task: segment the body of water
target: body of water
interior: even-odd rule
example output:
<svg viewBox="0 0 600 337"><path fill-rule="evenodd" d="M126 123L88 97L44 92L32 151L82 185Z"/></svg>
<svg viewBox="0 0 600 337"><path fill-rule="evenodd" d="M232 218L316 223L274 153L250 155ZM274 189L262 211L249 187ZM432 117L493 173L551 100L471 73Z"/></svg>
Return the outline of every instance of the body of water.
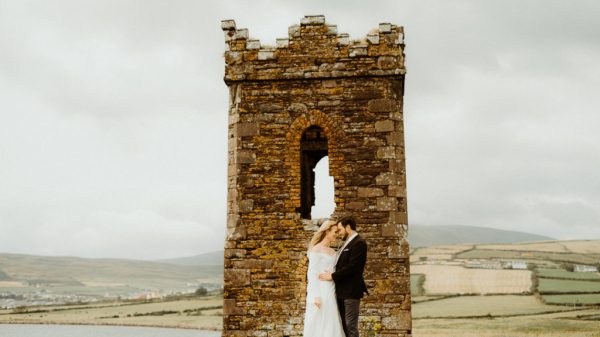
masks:
<svg viewBox="0 0 600 337"><path fill-rule="evenodd" d="M5 337L221 337L221 332L180 329L140 327L104 326L80 325L46 325L24 324L0 324L0 336Z"/></svg>

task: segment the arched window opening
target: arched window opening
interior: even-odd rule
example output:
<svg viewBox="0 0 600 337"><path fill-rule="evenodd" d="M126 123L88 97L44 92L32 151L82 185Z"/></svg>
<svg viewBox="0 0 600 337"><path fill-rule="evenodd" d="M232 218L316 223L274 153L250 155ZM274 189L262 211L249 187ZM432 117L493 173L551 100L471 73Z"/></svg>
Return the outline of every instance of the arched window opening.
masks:
<svg viewBox="0 0 600 337"><path fill-rule="evenodd" d="M314 170L315 174L315 204L312 208L311 212L311 216L316 219L325 218L329 218L334 211L336 205L334 199L334 181L333 177L329 176L329 160L328 156L324 156L317 164Z"/></svg>
<svg viewBox="0 0 600 337"><path fill-rule="evenodd" d="M328 154L327 138L323 129L318 126L314 125L309 127L303 132L300 149L301 153L301 197L300 214L303 219L311 219L311 210L315 203L315 175L314 168L319 161Z"/></svg>

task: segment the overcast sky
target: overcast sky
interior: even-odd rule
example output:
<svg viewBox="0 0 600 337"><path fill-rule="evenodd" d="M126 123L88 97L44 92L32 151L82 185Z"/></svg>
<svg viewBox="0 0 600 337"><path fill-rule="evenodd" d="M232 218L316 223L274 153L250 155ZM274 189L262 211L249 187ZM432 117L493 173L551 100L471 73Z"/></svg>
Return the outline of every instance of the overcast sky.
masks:
<svg viewBox="0 0 600 337"><path fill-rule="evenodd" d="M219 21L231 18L265 44L274 44L276 37L287 37L287 29L307 14L325 14L327 21L358 40L383 21L405 26L407 63L405 114L409 215L411 225L472 225L524 231L565 239L600 238L600 19L600 1L321 1L81 1L0 1L0 252L97 257L160 258L191 255L223 248L226 214L227 109L228 91L222 79L224 40Z"/></svg>

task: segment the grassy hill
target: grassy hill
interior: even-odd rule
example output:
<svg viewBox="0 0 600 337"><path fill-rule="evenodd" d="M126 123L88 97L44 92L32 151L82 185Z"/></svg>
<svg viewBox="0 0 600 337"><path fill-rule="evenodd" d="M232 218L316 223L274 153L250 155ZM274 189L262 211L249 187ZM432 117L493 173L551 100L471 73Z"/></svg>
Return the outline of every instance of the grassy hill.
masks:
<svg viewBox="0 0 600 337"><path fill-rule="evenodd" d="M107 293L124 294L140 291L154 290L173 291L187 291L204 283L222 283L223 270L221 266L206 265L202 266L177 265L172 263L118 259L95 259L72 257L53 257L11 254L0 254L0 275L10 287L4 287L0 283L0 292L7 291L22 293L38 289L49 289L56 293L93 294L103 294Z"/></svg>
<svg viewBox="0 0 600 337"><path fill-rule="evenodd" d="M159 260L156 262L161 262L179 265L196 266L223 266L224 260L224 252L221 250L193 256Z"/></svg>
<svg viewBox="0 0 600 337"><path fill-rule="evenodd" d="M409 230L409 240L411 247L425 247L439 245L451 245L465 243L477 243L481 244L490 243L514 243L532 241L538 241L555 240L549 237L522 232L501 230L483 227L463 226L411 226ZM223 250L192 256L161 260L156 261L159 262L190 266L223 266Z"/></svg>
<svg viewBox="0 0 600 337"><path fill-rule="evenodd" d="M533 241L541 241L554 240L553 238L524 232L503 230L485 227L465 226L451 225L453 226L432 226L414 225L409 227L409 242L412 247L426 247L440 245L451 245L467 243L487 244L490 243L513 243Z"/></svg>

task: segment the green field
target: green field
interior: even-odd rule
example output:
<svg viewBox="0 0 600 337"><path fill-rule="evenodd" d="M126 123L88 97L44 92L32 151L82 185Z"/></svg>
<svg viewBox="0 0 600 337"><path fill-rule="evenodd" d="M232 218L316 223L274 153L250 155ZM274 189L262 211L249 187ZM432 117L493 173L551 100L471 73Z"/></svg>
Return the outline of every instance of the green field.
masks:
<svg viewBox="0 0 600 337"><path fill-rule="evenodd" d="M419 337L538 337L600 337L599 321L600 309L596 308L555 313L491 318L472 318L468 319L458 318L444 318L430 319L414 318L413 323L412 337Z"/></svg>
<svg viewBox="0 0 600 337"><path fill-rule="evenodd" d="M600 293L600 282L590 281L585 281L562 279L554 279L540 278L539 281L538 291L540 294L549 293L591 293L596 292Z"/></svg>
<svg viewBox="0 0 600 337"><path fill-rule="evenodd" d="M596 273L572 272L567 271L563 269L538 269L538 277L553 278L573 279L590 280L600 280L600 274Z"/></svg>
<svg viewBox="0 0 600 337"><path fill-rule="evenodd" d="M411 295L415 297L420 296L424 294L423 284L425 280L425 275L421 274L411 274L410 277Z"/></svg>
<svg viewBox="0 0 600 337"><path fill-rule="evenodd" d="M495 296L461 296L413 304L413 318L434 318L485 317L512 316L536 314L569 310L569 307L563 307L547 305L538 300L535 296L505 295L499 295Z"/></svg>
<svg viewBox="0 0 600 337"><path fill-rule="evenodd" d="M478 249L468 251L456 254L456 258L461 259L519 259L542 260L547 260L557 262L564 262L580 264L594 264L598 263L600 257L596 254L588 254L543 252L541 251L537 252L521 251L500 250Z"/></svg>
<svg viewBox="0 0 600 337"><path fill-rule="evenodd" d="M543 295L542 298L544 302L549 304L572 305L587 305L600 304L600 294L560 294L558 295Z"/></svg>
<svg viewBox="0 0 600 337"><path fill-rule="evenodd" d="M30 307L25 310L0 310L0 323L79 324L114 325L149 326L188 328L211 330L219 329L221 325L223 300L221 296L209 296L211 297L180 299L174 300L130 303L107 303L88 305Z"/></svg>

